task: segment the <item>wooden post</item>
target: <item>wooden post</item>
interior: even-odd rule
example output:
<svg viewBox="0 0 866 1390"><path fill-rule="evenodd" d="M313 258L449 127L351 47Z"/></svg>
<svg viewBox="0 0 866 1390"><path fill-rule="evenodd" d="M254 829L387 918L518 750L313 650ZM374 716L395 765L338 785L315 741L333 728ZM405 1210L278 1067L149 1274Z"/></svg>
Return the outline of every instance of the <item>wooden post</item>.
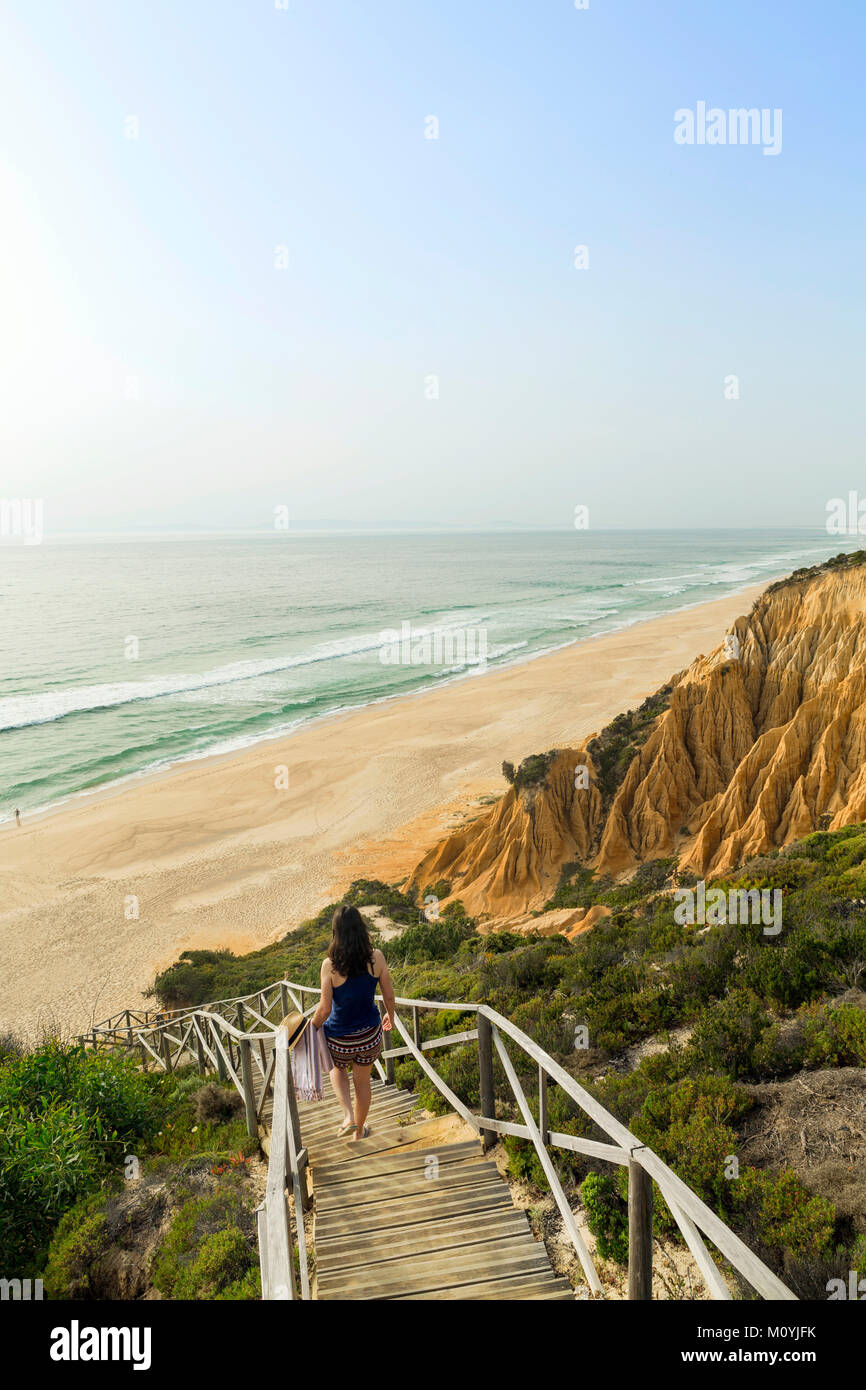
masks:
<svg viewBox="0 0 866 1390"><path fill-rule="evenodd" d="M200 1074L204 1075L206 1072L206 1058L205 1051L199 1029L202 1025L201 1024L195 1029L198 1059L198 1065Z"/></svg>
<svg viewBox="0 0 866 1390"><path fill-rule="evenodd" d="M539 1062L538 1070L539 1086L539 1129L542 1141L546 1146L548 1142L549 1119L548 1114L548 1079L547 1072Z"/></svg>
<svg viewBox="0 0 866 1390"><path fill-rule="evenodd" d="M288 992L286 982L280 982L280 993L282 1016L284 1019L288 1013Z"/></svg>
<svg viewBox="0 0 866 1390"><path fill-rule="evenodd" d="M641 1165L630 1159L628 1166L629 1178L628 1201L629 1235L628 1294L629 1300L652 1300L652 1218L653 1196L652 1179Z"/></svg>
<svg viewBox="0 0 866 1390"><path fill-rule="evenodd" d="M246 1017L243 1004L244 1003L238 1002L236 1006L236 1013L237 1027L239 1031L246 1031Z"/></svg>
<svg viewBox="0 0 866 1390"><path fill-rule="evenodd" d="M160 1050L166 1072L172 1071L169 1040L165 1032L162 1032L160 1040Z"/></svg>
<svg viewBox="0 0 866 1390"><path fill-rule="evenodd" d="M413 1036L414 1045L421 1051L421 1044L420 1021L419 1011L417 1006L412 1005L412 1012Z"/></svg>
<svg viewBox="0 0 866 1390"><path fill-rule="evenodd" d="M389 1085L394 1083L394 1058L386 1058L384 1062L386 1077L386 1081ZM384 1049L394 1045L393 1040L393 1030L391 1034L383 1033L383 1041ZM384 1018L387 1012L384 1001L380 999L379 1006L380 1017Z"/></svg>
<svg viewBox="0 0 866 1390"><path fill-rule="evenodd" d="M477 1016L480 1104L481 1116L487 1118L495 1118L495 1104L493 1070L492 1028L486 1016L479 1012ZM496 1134L490 1130L482 1130L481 1135L482 1151L488 1151L496 1142Z"/></svg>
<svg viewBox="0 0 866 1390"><path fill-rule="evenodd" d="M302 1146L300 1121L292 1067L291 1049L289 1052L289 1060L287 1084L288 1122L293 1136L295 1156L301 1153ZM301 1191L303 1211L309 1210L312 1202L312 1196L309 1190L306 1172L299 1171L299 1183ZM287 1186L292 1188L292 1175L288 1174ZM301 1220L301 1214L296 1214L296 1219Z"/></svg>
<svg viewBox="0 0 866 1390"><path fill-rule="evenodd" d="M217 1046L215 1041L216 1035L216 1027L208 1021L207 1026L210 1030L209 1035L214 1050L216 1054L218 1075L221 1082L225 1082L228 1078L228 1074L225 1061L221 1050Z"/></svg>
<svg viewBox="0 0 866 1390"><path fill-rule="evenodd" d="M251 1042L247 1039L243 1039L240 1044L241 1067L248 1134L253 1137L258 1136L258 1122L256 1110L256 1100L253 1079L251 1051Z"/></svg>
<svg viewBox="0 0 866 1390"><path fill-rule="evenodd" d="M127 1008L125 1012L127 1039L127 1046L132 1047L132 1033L130 1012Z"/></svg>

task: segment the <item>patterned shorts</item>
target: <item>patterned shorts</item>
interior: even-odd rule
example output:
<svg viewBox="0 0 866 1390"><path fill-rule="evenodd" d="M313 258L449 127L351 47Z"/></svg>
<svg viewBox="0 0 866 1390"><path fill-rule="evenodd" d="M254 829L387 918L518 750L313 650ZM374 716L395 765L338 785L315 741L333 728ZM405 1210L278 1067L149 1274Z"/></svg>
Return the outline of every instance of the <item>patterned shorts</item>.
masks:
<svg viewBox="0 0 866 1390"><path fill-rule="evenodd" d="M381 1023L342 1038L327 1036L327 1043L334 1066L342 1070L354 1064L366 1066L372 1065L380 1055L382 1049L383 1037Z"/></svg>

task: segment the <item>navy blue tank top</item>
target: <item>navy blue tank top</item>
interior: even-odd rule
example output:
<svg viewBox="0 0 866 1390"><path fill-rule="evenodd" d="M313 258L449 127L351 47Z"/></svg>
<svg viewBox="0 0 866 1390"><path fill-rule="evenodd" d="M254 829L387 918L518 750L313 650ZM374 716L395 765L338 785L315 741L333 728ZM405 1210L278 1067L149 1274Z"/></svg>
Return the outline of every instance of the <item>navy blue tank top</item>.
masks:
<svg viewBox="0 0 866 1390"><path fill-rule="evenodd" d="M331 1011L324 1023L325 1034L338 1039L373 1027L381 1021L374 999L379 980L372 974L366 973L345 979L342 985L333 987Z"/></svg>

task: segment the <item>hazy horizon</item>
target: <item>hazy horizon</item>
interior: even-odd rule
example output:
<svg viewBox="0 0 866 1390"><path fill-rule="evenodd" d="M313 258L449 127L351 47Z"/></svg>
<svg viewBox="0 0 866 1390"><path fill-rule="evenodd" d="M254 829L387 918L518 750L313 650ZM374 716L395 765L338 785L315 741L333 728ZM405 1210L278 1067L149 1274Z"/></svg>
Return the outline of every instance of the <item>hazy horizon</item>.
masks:
<svg viewBox="0 0 866 1390"><path fill-rule="evenodd" d="M428 535L479 536L508 534L523 535L572 533L575 528L567 526L513 525L484 526L472 525L460 526L431 523L414 525L407 522L375 522L350 524L338 521L311 520L288 528L285 532L275 533L274 528L250 525L202 527L198 529L168 524L158 529L131 526L126 529L90 529L85 526L64 531L48 528L43 541L48 543L73 539L116 540L121 541L138 537L145 539L244 537L273 539L275 543L308 535ZM811 526L705 526L594 526L592 532L612 535L645 534L748 534L757 532L786 534L801 532L816 539L827 536L827 544L831 546L837 538L842 543L856 538L851 536L828 536L824 528ZM576 544L581 544L579 532Z"/></svg>

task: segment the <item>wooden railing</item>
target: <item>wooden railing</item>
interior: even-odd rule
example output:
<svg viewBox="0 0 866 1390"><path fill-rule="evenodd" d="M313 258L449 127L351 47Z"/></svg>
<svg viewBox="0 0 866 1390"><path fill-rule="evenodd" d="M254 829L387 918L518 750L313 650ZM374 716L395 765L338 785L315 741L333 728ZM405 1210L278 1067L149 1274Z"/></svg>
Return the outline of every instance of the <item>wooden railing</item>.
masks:
<svg viewBox="0 0 866 1390"><path fill-rule="evenodd" d="M305 991L282 981L257 993L192 1008L165 1012L125 1013L113 1016L81 1037L81 1043L100 1050L121 1047L138 1050L142 1066L171 1072L184 1065L196 1064L203 1075L210 1071L234 1085L243 1099L248 1133L257 1137L268 1097L273 1099L266 1196L256 1213L263 1300L309 1299L311 1295L303 1214L310 1206L307 1153L302 1144L299 1117L289 1060L288 1035L279 1023L288 1012L289 1001L303 1012ZM289 1190L293 1197L294 1231L288 1196ZM295 1248L298 1255L299 1280L295 1271Z"/></svg>
<svg viewBox="0 0 866 1390"><path fill-rule="evenodd" d="M603 1295L601 1281L551 1156L551 1150L567 1150L628 1169L629 1299L649 1299L652 1295L652 1222L653 1182L658 1186L713 1299L730 1300L733 1295L705 1242L706 1237L761 1298L796 1301L796 1296L656 1153L647 1147L519 1028L487 1005L400 998L395 1003L411 1017L411 1033L399 1015L393 1021L403 1045L386 1047L376 1065L382 1079L393 1081L395 1058L412 1057L447 1102L479 1136L486 1150L500 1134L526 1139L533 1145L592 1294ZM144 1066L154 1063L170 1071L187 1059L206 1071L208 1060L223 1079L230 1079L244 1098L249 1132L255 1135L268 1094L274 1094L267 1195L258 1215L263 1298L297 1298L286 1188L293 1191L302 1298L310 1298L302 1215L309 1202L306 1183L306 1151L302 1145L286 1033L272 1015L286 1016L289 1000L304 1014L313 1013L320 988L281 981L254 994L167 1014L115 1015L82 1039L93 1047L139 1047ZM427 1055L439 1048L477 1042L480 1113L476 1114L458 1097L434 1068ZM550 1131L548 1123L548 1087L557 1084L610 1142ZM421 1041L420 1014L440 1010L475 1015L475 1028ZM537 1067L538 1091L536 1120L505 1041L516 1045ZM521 1120L496 1117L493 1057L498 1057ZM260 1072L261 1088L255 1086L255 1068Z"/></svg>

